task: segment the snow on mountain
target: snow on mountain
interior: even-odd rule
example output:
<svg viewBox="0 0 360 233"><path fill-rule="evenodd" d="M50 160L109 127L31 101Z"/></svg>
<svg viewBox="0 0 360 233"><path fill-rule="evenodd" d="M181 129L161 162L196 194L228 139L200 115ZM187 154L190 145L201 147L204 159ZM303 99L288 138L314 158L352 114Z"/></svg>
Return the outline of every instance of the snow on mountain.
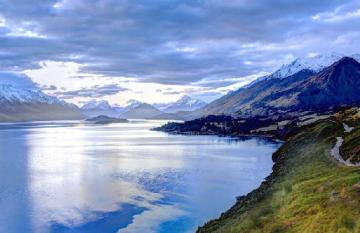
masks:
<svg viewBox="0 0 360 233"><path fill-rule="evenodd" d="M13 103L37 103L56 104L60 104L65 105L66 103L65 102L60 100L55 97L44 94L42 91L38 90L34 90L22 88L15 87L11 85L7 84L0 84L0 102L5 102L5 101Z"/></svg>
<svg viewBox="0 0 360 233"><path fill-rule="evenodd" d="M360 54L353 54L351 57L358 61L359 63L360 61Z"/></svg>
<svg viewBox="0 0 360 233"><path fill-rule="evenodd" d="M91 100L83 105L81 108L82 113L87 116L90 117L96 117L100 115L105 115L111 117L116 117L122 112L123 108L115 106L110 105L107 100Z"/></svg>
<svg viewBox="0 0 360 233"><path fill-rule="evenodd" d="M81 108L83 110L89 110L93 109L106 110L111 109L111 105L105 100L92 100L84 104Z"/></svg>
<svg viewBox="0 0 360 233"><path fill-rule="evenodd" d="M269 78L280 78L280 79L288 77L302 70L306 69L310 70L314 72L318 72L331 65L345 56L344 54L336 53L328 53L330 54L318 55L312 57L300 58L295 59L294 61L289 64L284 65L279 69L269 76ZM351 57L352 57L356 60L360 61L360 56L359 54L355 54L350 56Z"/></svg>
<svg viewBox="0 0 360 233"><path fill-rule="evenodd" d="M175 102L170 103L166 104L158 104L154 106L165 112L170 113L174 113L180 111L191 111L196 110L200 108L205 106L207 103L201 100L195 99L190 97L190 96L185 95Z"/></svg>
<svg viewBox="0 0 360 233"><path fill-rule="evenodd" d="M354 58L344 57L317 73L308 69L304 69L288 77L279 79L272 78L264 79L246 88L241 88L212 102L191 116L192 118L196 118L207 115L217 115L221 114L245 117L254 116L267 116L298 112L299 111L326 111L331 108L334 109L341 106L354 106L359 104L360 98L360 64Z"/></svg>
<svg viewBox="0 0 360 233"><path fill-rule="evenodd" d="M248 84L240 88L247 88L263 80L274 78L282 79L286 78L302 70L306 69L316 73L321 71L327 67L338 61L346 55L338 53L333 52L333 53L326 54L322 55L318 55L311 57L302 58L298 58L291 62L292 63L282 65L278 70L269 75L260 77ZM360 54L354 54L349 56L360 62Z"/></svg>
<svg viewBox="0 0 360 233"><path fill-rule="evenodd" d="M135 108L140 105L144 103L143 102L133 99L130 100L126 103L124 107L128 109L132 109Z"/></svg>
<svg viewBox="0 0 360 233"><path fill-rule="evenodd" d="M65 101L60 100L56 97L47 95L40 90L38 85L29 78L26 75L12 72L0 72L0 102L23 103L37 103L56 104L60 104L64 106L68 106L75 107L74 105L66 103Z"/></svg>
<svg viewBox="0 0 360 233"><path fill-rule="evenodd" d="M164 110L174 103L175 102L171 102L169 103L154 103L153 106L162 111Z"/></svg>
<svg viewBox="0 0 360 233"><path fill-rule="evenodd" d="M130 111L135 108L142 104L142 102L135 100L130 100L124 105L116 105L118 104L113 105L109 104L109 102L105 100L92 100L82 105L81 109L83 113L84 114L89 117L95 117L99 115L104 115L114 117L118 117L122 114L126 112Z"/></svg>
<svg viewBox="0 0 360 233"><path fill-rule="evenodd" d="M50 96L42 92L37 84L31 81L26 75L9 72L0 72L0 122L36 121L43 120L69 120L82 119L82 115L76 105L67 103L53 96Z"/></svg>

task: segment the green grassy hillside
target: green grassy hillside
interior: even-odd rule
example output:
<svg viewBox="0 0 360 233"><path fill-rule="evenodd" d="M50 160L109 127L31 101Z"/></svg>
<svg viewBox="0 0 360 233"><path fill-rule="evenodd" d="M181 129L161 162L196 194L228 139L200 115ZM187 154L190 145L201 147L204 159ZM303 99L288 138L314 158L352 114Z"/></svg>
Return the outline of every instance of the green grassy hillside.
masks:
<svg viewBox="0 0 360 233"><path fill-rule="evenodd" d="M210 221L203 227L198 229L198 233L223 232L229 233L246 232L272 233L291 232L307 233L344 232L360 232L360 167L349 167L339 164L330 157L330 150L334 145L338 136L344 137L344 147L340 150L348 156L356 154L360 144L359 125L359 119L354 117L354 112L347 111L329 119L302 128L299 133L287 140L283 145L273 156L275 163L272 175L262 184L260 188L239 199L235 205L218 219ZM342 122L346 123L355 128L351 133L345 133Z"/></svg>

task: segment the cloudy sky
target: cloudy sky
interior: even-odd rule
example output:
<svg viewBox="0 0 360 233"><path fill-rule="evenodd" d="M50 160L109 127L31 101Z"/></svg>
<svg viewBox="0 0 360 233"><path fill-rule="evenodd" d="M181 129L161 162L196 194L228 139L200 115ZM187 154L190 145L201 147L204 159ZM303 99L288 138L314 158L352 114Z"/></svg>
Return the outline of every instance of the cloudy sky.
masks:
<svg viewBox="0 0 360 233"><path fill-rule="evenodd" d="M113 103L123 103L133 98L152 103L172 101L184 93L208 101L277 69L282 64L288 62L295 58L330 52L351 53L358 52L360 37L360 0L186 0L180 1L168 0L0 0L0 72L18 72L26 75L39 84L45 92L53 94L69 101L78 103L92 99L106 99Z"/></svg>

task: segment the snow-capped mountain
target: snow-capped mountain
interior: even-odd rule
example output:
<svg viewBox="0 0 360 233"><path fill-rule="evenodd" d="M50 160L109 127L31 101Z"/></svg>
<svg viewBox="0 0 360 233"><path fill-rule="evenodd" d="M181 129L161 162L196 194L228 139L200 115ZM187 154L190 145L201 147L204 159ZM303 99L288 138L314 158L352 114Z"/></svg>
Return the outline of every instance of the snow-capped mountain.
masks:
<svg viewBox="0 0 360 233"><path fill-rule="evenodd" d="M111 105L105 100L92 100L84 104L81 108L83 110L90 110L94 109L105 110L111 109Z"/></svg>
<svg viewBox="0 0 360 233"><path fill-rule="evenodd" d="M125 105L124 107L130 110L131 109L135 108L140 105L144 103L142 102L134 99L130 99Z"/></svg>
<svg viewBox="0 0 360 233"><path fill-rule="evenodd" d="M86 103L81 107L81 112L88 117L95 117L100 115L104 115L112 117L118 117L122 114L136 108L137 107L143 103L141 102L133 99L128 101L125 105L121 106L122 105L113 105L109 104L109 102L105 100L92 100Z"/></svg>
<svg viewBox="0 0 360 233"><path fill-rule="evenodd" d="M130 100L124 107L125 111L119 115L123 118L143 119L147 119L178 120L184 120L184 119L182 114L178 112L174 113L166 112L162 111L169 106L175 103L153 104L149 104L145 103L135 100Z"/></svg>
<svg viewBox="0 0 360 233"><path fill-rule="evenodd" d="M7 84L0 84L0 102L21 103L37 103L56 104L67 105L67 103L58 99L55 97L44 94L42 91L38 90L34 90L14 87L14 86Z"/></svg>
<svg viewBox="0 0 360 233"><path fill-rule="evenodd" d="M174 113L180 111L191 111L196 110L205 106L207 103L201 100L195 99L190 97L190 96L185 95L175 102L163 104L162 103L158 104L154 104L154 106L158 108L158 109L167 113Z"/></svg>
<svg viewBox="0 0 360 233"><path fill-rule="evenodd" d="M328 53L330 54L318 55L312 57L300 58L296 59L292 62L288 64L284 65L269 76L269 78L280 78L280 79L288 77L302 70L306 69L315 72L319 72L325 68L329 66L339 60L346 55L338 53ZM355 60L360 61L360 56L359 54L355 54L350 56L348 56L354 58Z"/></svg>
<svg viewBox="0 0 360 233"><path fill-rule="evenodd" d="M263 79L250 86L241 88L212 102L192 115L195 118L206 115L217 115L221 114L245 117L256 116L268 116L280 114L291 114L298 111L325 111L343 106L359 106L360 98L360 63L353 58L347 57L343 57L329 66L322 69L318 63L315 67L322 70L318 72L310 70L309 66L290 76L285 78L273 78Z"/></svg>
<svg viewBox="0 0 360 233"><path fill-rule="evenodd" d="M65 120L82 119L82 114L76 105L67 103L53 96L50 96L42 92L35 83L34 83L24 75L18 75L11 73L0 72L0 121L21 121L44 120Z"/></svg>
<svg viewBox="0 0 360 233"><path fill-rule="evenodd" d="M33 104L37 103L48 104L58 104L69 107L77 107L74 105L66 102L57 98L58 97L48 95L42 92L37 84L35 83L29 78L25 75L11 72L0 72L0 102L5 103L3 102L16 103L29 103Z"/></svg>
<svg viewBox="0 0 360 233"><path fill-rule="evenodd" d="M116 117L125 110L123 109L125 108L110 105L108 101L104 100L91 100L83 105L81 108L82 113L88 117L95 117L100 115L104 115L112 117Z"/></svg>
<svg viewBox="0 0 360 233"><path fill-rule="evenodd" d="M298 58L294 60L288 64L284 64L277 70L269 75L264 76L260 77L246 85L242 87L242 89L247 88L261 81L274 78L281 79L289 77L297 73L302 70L308 70L315 73L319 72L344 57L346 56L343 54L333 52L326 54L322 55L318 55L310 57L306 57ZM354 54L349 56L360 62L360 54ZM231 93L226 94L231 96Z"/></svg>

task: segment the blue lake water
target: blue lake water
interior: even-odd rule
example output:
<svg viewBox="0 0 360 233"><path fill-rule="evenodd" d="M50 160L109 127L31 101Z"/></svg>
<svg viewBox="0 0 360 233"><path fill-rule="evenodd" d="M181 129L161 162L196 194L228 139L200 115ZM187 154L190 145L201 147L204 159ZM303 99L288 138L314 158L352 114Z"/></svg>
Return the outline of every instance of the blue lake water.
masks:
<svg viewBox="0 0 360 233"><path fill-rule="evenodd" d="M235 203L236 196L243 195L258 187L265 177L270 174L272 166L271 155L281 144L269 140L256 138L244 138L240 139L211 136L188 136L172 135L148 130L165 122L159 121L136 121L122 124L94 125L77 122L37 122L17 124L0 124L0 233L52 232L83 233L142 233L161 232L172 233L193 232L200 225L213 218L217 217Z"/></svg>

